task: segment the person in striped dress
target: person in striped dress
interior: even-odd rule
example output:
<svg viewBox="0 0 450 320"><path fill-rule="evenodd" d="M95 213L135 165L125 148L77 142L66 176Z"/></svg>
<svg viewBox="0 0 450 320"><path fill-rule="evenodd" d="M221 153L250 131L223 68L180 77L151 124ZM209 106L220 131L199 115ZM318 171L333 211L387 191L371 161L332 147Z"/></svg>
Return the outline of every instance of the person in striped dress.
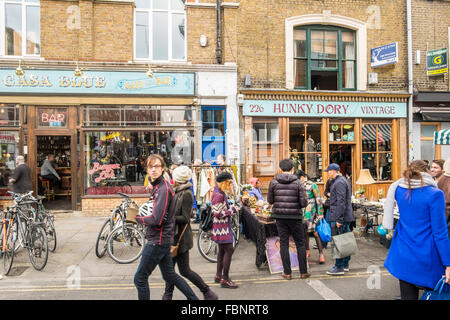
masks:
<svg viewBox="0 0 450 320"><path fill-rule="evenodd" d="M238 210L234 207L230 207L226 193L230 192L233 183L231 174L227 172L221 172L216 178L217 183L213 191L211 200L213 220L212 233L211 239L218 244L219 250L217 260L217 270L215 278L215 283L221 283L221 287L226 288L238 288L238 285L231 281L229 277L229 271L234 250L233 245L233 235L231 225L231 221L232 215L237 214Z"/></svg>

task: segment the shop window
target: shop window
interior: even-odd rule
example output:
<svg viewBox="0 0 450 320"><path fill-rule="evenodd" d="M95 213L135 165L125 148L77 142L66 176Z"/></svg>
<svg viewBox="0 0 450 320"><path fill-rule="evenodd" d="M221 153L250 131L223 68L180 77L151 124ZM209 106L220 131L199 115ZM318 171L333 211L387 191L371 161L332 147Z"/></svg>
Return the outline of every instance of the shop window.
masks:
<svg viewBox="0 0 450 320"><path fill-rule="evenodd" d="M185 37L186 25L186 17L184 0L137 0L135 3L135 59L141 59L160 60L164 61L173 60L186 60L186 41Z"/></svg>
<svg viewBox="0 0 450 320"><path fill-rule="evenodd" d="M0 126L9 126L7 127L16 126L20 126L19 111L20 111L19 106L20 105L6 104L0 104Z"/></svg>
<svg viewBox="0 0 450 320"><path fill-rule="evenodd" d="M294 161L296 168L305 171L306 173L312 181L322 181L322 164L321 141L321 124L301 124L291 123L289 126L289 147L290 158Z"/></svg>
<svg viewBox="0 0 450 320"><path fill-rule="evenodd" d="M279 160L279 134L278 123L264 122L253 123L253 164L253 170L255 175L274 175L277 171Z"/></svg>
<svg viewBox="0 0 450 320"><path fill-rule="evenodd" d="M320 90L356 90L356 49L355 32L348 29L329 26L312 26L295 27L293 36L294 42L294 85L297 89Z"/></svg>
<svg viewBox="0 0 450 320"><path fill-rule="evenodd" d="M67 113L67 108L38 108L38 126L46 128L66 128L68 121L67 117L68 111Z"/></svg>
<svg viewBox="0 0 450 320"><path fill-rule="evenodd" d="M421 160L427 160L430 164L435 159L441 159L441 145L434 145L434 132L440 130L440 123L421 123L420 128L420 144Z"/></svg>
<svg viewBox="0 0 450 320"><path fill-rule="evenodd" d="M187 130L175 130L171 131L140 131L136 132L126 131L115 131L85 132L85 195L96 195L115 194L119 192L131 194L146 194L147 192L143 186L146 173L144 163L149 154L158 154L162 156L169 167L172 163L182 164L191 164L193 159L193 131Z"/></svg>
<svg viewBox="0 0 450 320"><path fill-rule="evenodd" d="M11 196L6 192L13 189L9 185L9 180L12 176L16 165L15 161L19 151L18 152L19 135L18 131L0 131L0 196Z"/></svg>
<svg viewBox="0 0 450 320"><path fill-rule="evenodd" d="M355 140L354 124L353 123L349 123L347 124L330 124L329 127L329 141L332 142L354 142Z"/></svg>
<svg viewBox="0 0 450 320"><path fill-rule="evenodd" d="M3 20L4 24L3 37L2 54L6 56L36 56L40 55L40 0L1 0L0 4L3 10L0 10L4 16Z"/></svg>
<svg viewBox="0 0 450 320"><path fill-rule="evenodd" d="M188 126L192 125L192 111L190 106L84 106L83 111L83 126L89 127L134 126Z"/></svg>
<svg viewBox="0 0 450 320"><path fill-rule="evenodd" d="M202 125L202 160L211 162L212 164L216 164L217 156L221 154L225 154L225 146L226 124L226 112L225 107L215 107L210 106L206 107L202 107L201 115Z"/></svg>
<svg viewBox="0 0 450 320"><path fill-rule="evenodd" d="M362 167L369 170L373 178L378 181L387 181L392 180L392 171L393 169L392 164L393 154L391 145L392 139L392 123L387 124L363 124L362 129Z"/></svg>

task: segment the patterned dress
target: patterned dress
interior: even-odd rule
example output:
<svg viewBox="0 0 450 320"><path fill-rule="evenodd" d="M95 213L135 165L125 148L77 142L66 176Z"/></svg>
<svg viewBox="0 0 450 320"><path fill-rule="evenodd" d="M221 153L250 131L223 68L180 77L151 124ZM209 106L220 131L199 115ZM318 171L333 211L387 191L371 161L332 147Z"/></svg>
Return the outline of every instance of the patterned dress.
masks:
<svg viewBox="0 0 450 320"><path fill-rule="evenodd" d="M218 244L233 243L233 238L231 226L231 215L233 211L229 207L228 203L227 198L224 192L220 190L216 185L213 191L211 203L212 207L213 222L211 239Z"/></svg>
<svg viewBox="0 0 450 320"><path fill-rule="evenodd" d="M318 187L313 181L308 181L304 184L307 196L308 202L307 207L303 209L303 220L307 227L309 232L314 232L315 230L317 221L322 218L324 214L324 210L320 200L321 194L320 196L320 191Z"/></svg>

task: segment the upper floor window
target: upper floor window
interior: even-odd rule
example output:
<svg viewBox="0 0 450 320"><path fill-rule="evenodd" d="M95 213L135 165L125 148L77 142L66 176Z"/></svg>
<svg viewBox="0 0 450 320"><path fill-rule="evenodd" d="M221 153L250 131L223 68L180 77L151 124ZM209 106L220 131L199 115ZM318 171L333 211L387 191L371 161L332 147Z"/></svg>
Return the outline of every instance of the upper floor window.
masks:
<svg viewBox="0 0 450 320"><path fill-rule="evenodd" d="M186 41L185 37L186 27L185 0L136 0L135 19L135 59L145 59L165 61L176 60L186 60Z"/></svg>
<svg viewBox="0 0 450 320"><path fill-rule="evenodd" d="M294 76L295 88L299 89L316 90L356 90L356 47L355 32L349 29L330 26L311 26L295 27L293 36L294 44Z"/></svg>
<svg viewBox="0 0 450 320"><path fill-rule="evenodd" d="M0 14L2 18L0 18L2 43L1 50L1 55L6 56L35 56L40 55L40 0L0 0Z"/></svg>

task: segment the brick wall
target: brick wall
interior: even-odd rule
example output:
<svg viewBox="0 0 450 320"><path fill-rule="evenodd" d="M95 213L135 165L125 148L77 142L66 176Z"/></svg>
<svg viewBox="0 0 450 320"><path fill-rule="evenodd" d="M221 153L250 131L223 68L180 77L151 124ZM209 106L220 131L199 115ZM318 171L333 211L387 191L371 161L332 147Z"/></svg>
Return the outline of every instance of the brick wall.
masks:
<svg viewBox="0 0 450 320"><path fill-rule="evenodd" d="M285 88L285 18L308 14L321 14L325 10L329 10L332 15L339 15L359 20L368 24L367 35L367 56L368 72L377 72L379 84L368 86L367 90L380 91L403 91L407 89L407 55L406 32L406 7L404 1L381 0L377 1L346 0L338 1L295 0L285 1L262 1L251 0L240 2L237 19L239 72L238 79L238 87L244 87L245 74L251 74L252 80L252 87ZM399 63L392 66L380 67L373 70L370 66L370 49L379 46L388 44L393 42L399 42ZM375 13L379 10L379 16Z"/></svg>
<svg viewBox="0 0 450 320"><path fill-rule="evenodd" d="M444 48L449 46L448 41L448 27L450 27L450 2L442 1L416 0L412 2L413 41L413 58L415 55L416 50L420 50L421 62L419 65L413 64L414 76L414 87L419 91L449 91L449 79L448 72L446 75L427 77L426 68L426 51Z"/></svg>
<svg viewBox="0 0 450 320"><path fill-rule="evenodd" d="M109 216L112 210L122 202L122 198L82 198L82 211L84 215L95 216ZM142 197L138 198L131 198L136 202L138 206L142 205L144 202L148 201L148 197Z"/></svg>

